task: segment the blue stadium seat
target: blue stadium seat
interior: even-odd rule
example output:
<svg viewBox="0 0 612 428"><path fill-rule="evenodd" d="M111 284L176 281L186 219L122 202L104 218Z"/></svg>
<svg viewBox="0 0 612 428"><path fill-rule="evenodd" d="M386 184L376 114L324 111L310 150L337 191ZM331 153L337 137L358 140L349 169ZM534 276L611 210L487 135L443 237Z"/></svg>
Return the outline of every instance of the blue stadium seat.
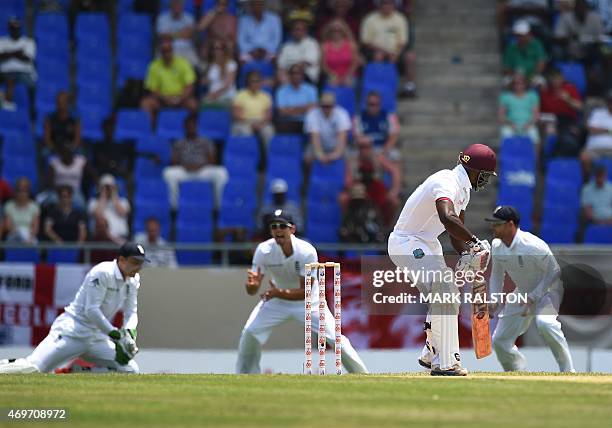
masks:
<svg viewBox="0 0 612 428"><path fill-rule="evenodd" d="M337 202L327 203L321 203L317 200L307 200L307 216L310 223L325 224L339 228L341 221L341 211Z"/></svg>
<svg viewBox="0 0 612 428"><path fill-rule="evenodd" d="M581 183L582 175L581 167L578 159L571 158L565 159L558 158L550 161L548 165L548 169L546 175L546 182L551 181Z"/></svg>
<svg viewBox="0 0 612 428"><path fill-rule="evenodd" d="M391 86L380 82L364 82L362 88L361 106L362 110L366 108L367 95L371 92L377 92L380 96L383 110L389 113L397 111L397 98L396 89L392 89Z"/></svg>
<svg viewBox="0 0 612 428"><path fill-rule="evenodd" d="M340 159L327 163L323 163L316 160L313 164L311 174L311 178L319 178L333 182L338 182L343 183L345 176L345 163L344 159Z"/></svg>
<svg viewBox="0 0 612 428"><path fill-rule="evenodd" d="M81 136L85 139L95 141L101 141L104 136L102 127L104 120L108 118L111 111L103 106L98 106L90 104L79 105L79 115L81 127Z"/></svg>
<svg viewBox="0 0 612 428"><path fill-rule="evenodd" d="M112 80L112 71L109 64L104 62L93 60L78 64L76 78L78 87L90 85L91 86L97 85L103 87L111 96Z"/></svg>
<svg viewBox="0 0 612 428"><path fill-rule="evenodd" d="M142 157L138 157L135 162L135 167L134 172L137 177L142 178L158 178L162 177L162 167L161 163L157 163L150 159Z"/></svg>
<svg viewBox="0 0 612 428"><path fill-rule="evenodd" d="M586 93L587 83L586 73L584 65L578 62L561 62L557 64L557 66L561 72L565 80L575 85L579 92L582 97L584 97Z"/></svg>
<svg viewBox="0 0 612 428"><path fill-rule="evenodd" d="M35 249L20 249L15 248L11 249L5 249L5 262L25 262L38 263L40 259L39 252Z"/></svg>
<svg viewBox="0 0 612 428"><path fill-rule="evenodd" d="M64 64L67 69L69 65L70 53L70 45L69 41L65 36L61 36L50 34L49 36L42 38L36 40L37 53L36 56L35 61L38 73L46 71L40 68L42 63L46 61L54 60Z"/></svg>
<svg viewBox="0 0 612 428"><path fill-rule="evenodd" d="M151 202L144 200L140 200L134 204L133 229L136 232L144 231L145 229L147 219L154 217L160 222L160 231L162 236L167 239L169 236L171 224L170 211L168 200L158 200Z"/></svg>
<svg viewBox="0 0 612 428"><path fill-rule="evenodd" d="M117 117L115 133L115 138L118 140L136 140L147 137L151 134L151 124L149 115L144 111L137 109L122 109L117 112Z"/></svg>
<svg viewBox="0 0 612 428"><path fill-rule="evenodd" d="M37 192L38 176L37 171L36 156L21 157L13 156L8 160L4 160L2 167L2 177L11 183L13 183L19 178L25 176L31 181L31 188L33 192Z"/></svg>
<svg viewBox="0 0 612 428"><path fill-rule="evenodd" d="M177 223L177 243L205 243L212 242L212 224L208 223L204 223L193 226ZM176 252L178 264L182 266L188 266L207 265L212 262L212 253L209 251L183 250L177 250Z"/></svg>
<svg viewBox="0 0 612 428"><path fill-rule="evenodd" d="M199 134L214 140L225 140L228 136L230 132L231 114L229 110L217 109L207 109L200 112L198 123L198 128Z"/></svg>
<svg viewBox="0 0 612 428"><path fill-rule="evenodd" d="M153 153L159 156L160 160L163 165L169 165L171 158L171 151L172 147L170 142L167 139L156 136L149 136L138 140L136 144L136 148L137 152L142 153Z"/></svg>
<svg viewBox="0 0 612 428"><path fill-rule="evenodd" d="M52 84L60 84L67 89L69 86L69 80L70 72L67 53L65 58L60 57L55 54L52 54L48 56L37 56L36 62L37 72L38 74L37 87L42 86L46 86Z"/></svg>
<svg viewBox="0 0 612 428"><path fill-rule="evenodd" d="M303 144L304 139L302 135L286 134L276 134L270 141L268 149L268 159L275 156L289 157L297 159L301 161L302 160Z"/></svg>
<svg viewBox="0 0 612 428"><path fill-rule="evenodd" d="M47 252L47 257L46 259L47 263L54 264L62 263L75 264L79 262L80 250L76 249L49 249Z"/></svg>
<svg viewBox="0 0 612 428"><path fill-rule="evenodd" d="M16 131L6 131L0 130L0 134L2 134L2 159L8 162L13 157L32 157L36 156L36 147L30 134Z"/></svg>
<svg viewBox="0 0 612 428"><path fill-rule="evenodd" d="M577 227L576 225L567 225L558 221L553 222L547 222L542 225L539 236L546 242L550 244L558 244L575 243Z"/></svg>
<svg viewBox="0 0 612 428"><path fill-rule="evenodd" d="M370 62L365 67L363 73L363 80L364 86L379 84L384 85L393 91L397 91L399 80L399 76L395 64L384 62ZM367 91L362 94L367 96Z"/></svg>
<svg viewBox="0 0 612 428"><path fill-rule="evenodd" d="M255 227L254 220L256 214L255 210L257 202L256 194L257 188L257 184L256 180L243 180L232 177L226 185L223 193L218 226L222 228L231 227L241 227L252 233Z"/></svg>
<svg viewBox="0 0 612 428"><path fill-rule="evenodd" d="M40 13L35 17L34 32L34 36L37 40L37 45L39 40L43 40L52 36L59 36L67 39L69 35L68 22L66 15L64 13L50 12L45 13Z"/></svg>
<svg viewBox="0 0 612 428"><path fill-rule="evenodd" d="M91 61L99 61L111 65L112 53L110 44L106 43L101 43L96 39L93 41L77 45L77 49L75 55L76 64L82 64Z"/></svg>
<svg viewBox="0 0 612 428"><path fill-rule="evenodd" d="M336 226L328 224L321 224L307 220L306 227L306 235L307 239L313 243L335 243L339 242L339 238L338 234L339 230Z"/></svg>
<svg viewBox="0 0 612 428"><path fill-rule="evenodd" d="M150 15L143 13L134 13L126 12L120 14L118 22L117 35L118 43L122 42L123 37L138 34L150 39L153 34L153 27Z"/></svg>
<svg viewBox="0 0 612 428"><path fill-rule="evenodd" d="M82 12L77 15L75 25L75 39L78 41L93 35L100 39L104 39L110 42L110 27L108 18L105 13L87 12Z"/></svg>
<svg viewBox="0 0 612 428"><path fill-rule="evenodd" d="M529 137L517 136L513 137L507 138L502 141L499 156L500 162L503 168L504 162L511 161L515 161L519 160L525 163L525 167L531 169L531 167L535 168L535 161L536 157L534 145Z"/></svg>
<svg viewBox="0 0 612 428"><path fill-rule="evenodd" d="M148 61L144 61L140 59L127 58L125 59L121 59L118 61L117 84L119 88L123 87L123 86L128 79L132 79L143 80L145 79L149 64Z"/></svg>
<svg viewBox="0 0 612 428"><path fill-rule="evenodd" d="M186 0L182 3L184 4L184 11L193 15L195 15L196 11L196 9L194 0ZM160 0L160 13L162 13L169 10L170 2L170 0ZM206 8L203 12L207 12Z"/></svg>
<svg viewBox="0 0 612 428"><path fill-rule="evenodd" d="M180 213L181 207L188 205L196 205L205 209L205 215L211 214L214 203L214 194L212 185L210 182L200 181L184 181L179 184L179 198L178 203L179 217Z"/></svg>
<svg viewBox="0 0 612 428"><path fill-rule="evenodd" d="M291 158L274 158L274 160L270 161L266 171L264 193L264 201L267 202L271 201L270 184L275 178L283 178L287 183L288 187L287 198L299 204L303 180L302 163Z"/></svg>
<svg viewBox="0 0 612 428"><path fill-rule="evenodd" d="M165 138L169 140L179 139L184 137L184 121L189 113L187 110L181 109L166 109L160 111L157 120L157 131L156 133L158 137Z"/></svg>
<svg viewBox="0 0 612 428"><path fill-rule="evenodd" d="M612 244L612 226L606 225L591 225L586 228L584 239L584 244Z"/></svg>
<svg viewBox="0 0 612 428"><path fill-rule="evenodd" d="M232 156L235 157L247 158L256 163L259 161L259 145L257 139L253 136L230 136L225 145L223 158Z"/></svg>
<svg viewBox="0 0 612 428"><path fill-rule="evenodd" d="M325 87L325 91L328 91L334 93L336 97L336 104L344 108L349 114L351 118L355 115L357 102L356 99L355 88L348 86L329 86L329 85Z"/></svg>
<svg viewBox="0 0 612 428"><path fill-rule="evenodd" d="M275 73L274 69L274 65L271 61L264 60L260 61L253 61L247 62L242 65L238 79L238 86L243 89L246 85L246 77L249 72L253 71L257 71L261 74L262 78L267 79L273 78Z"/></svg>
<svg viewBox="0 0 612 428"><path fill-rule="evenodd" d="M141 37L132 36L132 37L124 37L117 47L117 62L128 60L136 60L149 63L152 59L152 43L150 39Z"/></svg>
<svg viewBox="0 0 612 428"><path fill-rule="evenodd" d="M41 111L46 112L55 110L56 104L56 97L59 92L63 90L69 90L68 76L65 76L65 80L60 81L40 80L40 77L36 85L35 96L35 107L38 115Z"/></svg>
<svg viewBox="0 0 612 428"><path fill-rule="evenodd" d="M133 4L134 0L118 0L117 5L118 11L120 15L120 16L124 14L129 14L132 12L133 8Z"/></svg>
<svg viewBox="0 0 612 428"><path fill-rule="evenodd" d="M311 176L308 186L307 195L307 200L312 200L319 201L322 203L332 203L337 201L338 194L342 191L344 185L344 181L335 181L324 178Z"/></svg>
<svg viewBox="0 0 612 428"><path fill-rule="evenodd" d="M234 153L224 155L223 160L223 164L226 168L230 177L235 177L252 180L257 180L257 160L250 157L239 156Z"/></svg>
<svg viewBox="0 0 612 428"><path fill-rule="evenodd" d="M78 82L77 109L81 110L85 106L95 106L110 111L112 107L112 92L109 86L107 86L104 82L83 80Z"/></svg>
<svg viewBox="0 0 612 428"><path fill-rule="evenodd" d="M168 201L168 191L166 182L160 177L139 177L135 185L135 189L134 200L136 201L148 203L158 203L161 205L167 205Z"/></svg>
<svg viewBox="0 0 612 428"><path fill-rule="evenodd" d="M31 126L29 118L29 113L24 110L11 111L0 109L0 133L9 131L10 132L14 132L23 133L29 135L31 132Z"/></svg>

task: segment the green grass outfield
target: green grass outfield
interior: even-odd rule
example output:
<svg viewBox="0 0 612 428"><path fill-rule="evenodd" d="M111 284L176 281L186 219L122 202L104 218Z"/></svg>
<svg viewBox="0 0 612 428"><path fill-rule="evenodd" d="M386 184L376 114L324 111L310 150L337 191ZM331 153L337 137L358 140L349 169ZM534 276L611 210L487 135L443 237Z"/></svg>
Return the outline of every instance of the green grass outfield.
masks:
<svg viewBox="0 0 612 428"><path fill-rule="evenodd" d="M62 375L0 375L0 408L68 408L69 424L55 423L51 426L148 427L204 426L333 428L338 427L491 427L612 427L612 375L580 375L475 373L466 378L433 378L425 374L318 376L284 375L102 375L84 374ZM49 426L49 423L0 422L0 426Z"/></svg>

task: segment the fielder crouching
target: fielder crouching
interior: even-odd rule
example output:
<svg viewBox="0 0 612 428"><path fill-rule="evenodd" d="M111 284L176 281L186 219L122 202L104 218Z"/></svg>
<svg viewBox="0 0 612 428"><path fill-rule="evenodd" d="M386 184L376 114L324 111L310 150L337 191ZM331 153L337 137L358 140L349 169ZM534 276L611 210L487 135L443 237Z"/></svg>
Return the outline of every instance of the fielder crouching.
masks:
<svg viewBox="0 0 612 428"><path fill-rule="evenodd" d="M257 293L266 274L270 275L269 287L262 296L260 301L251 313L242 331L238 350L237 373L260 373L261 347L268 339L273 328L287 320L293 319L304 324L304 309L305 264L318 262L316 249L309 243L294 236L295 226L289 215L281 210L277 210L269 223L269 228L272 238L259 244L253 258L252 268L248 272L246 288L248 294L253 295ZM349 373L367 373L367 369L348 339L343 334L341 338L342 354L342 362ZM313 298L312 331L318 331L318 285L316 271L313 272L312 294ZM334 317L326 307L325 327L327 343L333 344L335 331Z"/></svg>
<svg viewBox="0 0 612 428"><path fill-rule="evenodd" d="M116 260L99 263L88 272L74 300L54 322L47 337L42 341L30 355L25 358L6 360L0 360L0 374L50 372L73 359L80 358L96 365L94 371L101 372L112 371L130 373L139 373L139 368L133 357L138 351L135 341L138 320L137 313L137 295L140 284L140 271L145 260L145 252L142 246L129 242L122 245ZM110 322L119 310L123 310L124 320L122 329L115 328Z"/></svg>
<svg viewBox="0 0 612 428"><path fill-rule="evenodd" d="M506 303L500 313L498 322L492 337L493 346L499 361L505 371L526 370L526 360L515 344L516 339L526 332L532 321L535 321L538 333L550 348L559 366L561 372L575 372L567 341L562 331L557 316L562 297L562 286L560 278L560 268L548 245L542 240L534 235L519 228L520 216L516 208L507 205L497 207L490 218L484 219L491 223L495 238L492 242L492 268L489 287L490 293L500 293L503 287L504 275L508 274L516 286L515 292L527 294L528 304ZM499 312L495 306L490 309L491 313Z"/></svg>

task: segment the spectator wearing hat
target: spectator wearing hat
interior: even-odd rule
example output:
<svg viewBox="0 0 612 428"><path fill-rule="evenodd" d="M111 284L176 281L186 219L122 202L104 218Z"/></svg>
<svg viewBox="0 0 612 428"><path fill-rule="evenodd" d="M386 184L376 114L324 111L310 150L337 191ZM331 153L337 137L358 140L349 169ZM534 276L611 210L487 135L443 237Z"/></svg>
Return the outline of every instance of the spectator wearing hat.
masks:
<svg viewBox="0 0 612 428"><path fill-rule="evenodd" d="M17 106L14 102L14 90L15 84L22 84L27 86L31 91L34 87L36 76L34 61L36 54L36 46L34 41L30 38L22 35L21 23L18 18L12 17L8 22L8 37L0 37L0 80L6 82L7 89L4 99L0 99L0 103L4 109L11 110L16 110Z"/></svg>
<svg viewBox="0 0 612 428"><path fill-rule="evenodd" d="M162 13L158 16L156 23L156 29L158 37L170 37L173 41L172 43L175 54L184 58L189 61L192 65L196 65L198 60L193 41L193 37L195 28L195 22L194 18L191 14L184 11L184 4L183 0L170 0L170 10Z"/></svg>
<svg viewBox="0 0 612 428"><path fill-rule="evenodd" d="M607 104L603 107L595 108L591 113L587 122L588 130L588 135L586 144L580 155L583 170L586 180L590 176L592 161L602 156L612 157L612 89L606 93L605 100Z"/></svg>
<svg viewBox="0 0 612 428"><path fill-rule="evenodd" d="M388 61L395 64L400 63L403 68L405 81L402 91L403 95L412 96L416 94L415 74L416 56L412 44L412 40L409 36L409 26L407 18L397 10L394 0L377 0L378 9L367 15L362 22L360 30L360 39L369 60L378 61Z"/></svg>
<svg viewBox="0 0 612 428"><path fill-rule="evenodd" d="M86 240L87 236L86 218L84 212L79 208L75 208L73 204L73 188L68 185L60 185L57 190L59 203L51 211L45 219L44 232L47 238L52 241L59 244L66 242L75 242L82 243Z"/></svg>
<svg viewBox="0 0 612 428"><path fill-rule="evenodd" d="M167 243L161 236L160 232L161 228L159 220L155 217L149 217L145 223L145 231L136 234L134 238L134 242L140 244L145 248L147 256L149 260L149 266L156 267L162 267L177 268L176 252L170 248L159 248L166 245Z"/></svg>
<svg viewBox="0 0 612 428"><path fill-rule="evenodd" d="M120 244L126 241L129 235L128 218L130 211L130 205L127 199L119 195L117 184L115 178L109 174L105 174L100 179L98 185L98 196L90 200L88 207L88 212L95 222L95 229L98 235L103 236L105 234L110 241Z"/></svg>
<svg viewBox="0 0 612 428"><path fill-rule="evenodd" d="M239 91L233 101L233 112L232 135L256 135L261 139L266 147L274 134L274 127L272 121L272 100L269 94L262 90L262 79L261 74L254 70L247 73L246 80L247 87Z"/></svg>
<svg viewBox="0 0 612 428"><path fill-rule="evenodd" d="M366 188L364 184L357 182L351 188L349 193L350 197L349 201L344 213L339 233L342 242L351 243L377 243L384 242L385 236L383 229L382 220L376 208L367 194Z"/></svg>
<svg viewBox="0 0 612 428"><path fill-rule="evenodd" d="M518 20L513 27L513 32L516 37L516 41L508 45L505 50L503 58L503 66L508 82L515 73L520 73L526 76L528 82L532 82L535 76L539 76L543 73L547 60L547 54L541 42L531 34L531 28L529 23L524 20ZM541 82L541 78L536 80L535 83Z"/></svg>
<svg viewBox="0 0 612 428"><path fill-rule="evenodd" d="M248 0L249 9L249 13L241 16L238 22L238 43L240 58L243 62L267 60L270 61L275 59L282 40L282 25L280 17L275 13L266 9L264 0Z"/></svg>
<svg viewBox="0 0 612 428"><path fill-rule="evenodd" d="M283 84L276 90L275 97L275 103L277 110L276 130L280 133L301 133L303 129L303 124L304 118L307 112L316 106L318 97L316 87L309 83L304 81L304 73L302 64L295 64L289 68L289 79L288 83Z"/></svg>
<svg viewBox="0 0 612 428"><path fill-rule="evenodd" d="M584 221L588 224L612 225L612 185L607 177L607 168L603 165L597 165L594 174L594 179L584 185L581 191L581 200L582 214Z"/></svg>
<svg viewBox="0 0 612 428"><path fill-rule="evenodd" d="M348 113L343 107L336 105L335 95L331 92L325 92L321 95L319 106L309 111L305 118L304 127L304 131L308 134L309 144L305 156L306 163L310 163L315 159L321 162L326 163L331 162L344 157L348 140L348 132L351 128L351 121Z"/></svg>
<svg viewBox="0 0 612 428"><path fill-rule="evenodd" d="M279 79L282 83L286 83L290 80L288 74L292 66L298 64L302 66L305 73L311 83L317 84L319 80L321 55L318 42L313 38L308 35L308 23L303 20L296 20L292 22L291 37L288 41L283 44L277 60L278 72Z"/></svg>
<svg viewBox="0 0 612 428"><path fill-rule="evenodd" d="M261 208L258 215L258 226L264 235L267 233L269 221L277 210L281 210L291 217L298 233L303 233L303 228L304 224L302 211L299 206L287 198L288 186L287 182L283 179L277 178L270 181L270 191L272 200Z"/></svg>

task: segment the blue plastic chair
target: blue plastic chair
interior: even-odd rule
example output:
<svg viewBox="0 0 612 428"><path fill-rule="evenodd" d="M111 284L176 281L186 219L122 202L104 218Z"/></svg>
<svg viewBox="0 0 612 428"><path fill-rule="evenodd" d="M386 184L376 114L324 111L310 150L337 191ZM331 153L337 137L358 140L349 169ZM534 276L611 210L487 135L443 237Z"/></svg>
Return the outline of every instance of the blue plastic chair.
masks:
<svg viewBox="0 0 612 428"><path fill-rule="evenodd" d="M259 160L259 145L257 139L252 136L232 136L227 139L224 150L224 159L227 157L237 157L250 159L256 164Z"/></svg>
<svg viewBox="0 0 612 428"><path fill-rule="evenodd" d="M26 110L7 111L9 110L0 109L0 133L8 131L29 134L31 133L31 125L29 119L29 114Z"/></svg>
<svg viewBox="0 0 612 428"><path fill-rule="evenodd" d="M26 157L19 157L13 156L9 159L5 159L2 166L2 177L11 183L15 183L16 180L21 177L27 177L31 183L31 188L33 192L37 192L38 179L36 159L34 156Z"/></svg>
<svg viewBox="0 0 612 428"><path fill-rule="evenodd" d="M361 108L365 110L366 106L367 95L371 92L377 92L380 96L383 110L389 113L395 112L397 108L397 98L396 89L392 89L390 85L382 82L364 82L362 87Z"/></svg>
<svg viewBox="0 0 612 428"><path fill-rule="evenodd" d="M153 27L150 15L143 13L124 12L120 14L118 21L117 37L119 42L122 42L123 37L135 34L139 34L149 38L153 35Z"/></svg>
<svg viewBox="0 0 612 428"><path fill-rule="evenodd" d="M162 177L162 165L157 163L150 159L141 157L138 157L135 162L135 168L134 172L137 178L158 178Z"/></svg>
<svg viewBox="0 0 612 428"><path fill-rule="evenodd" d="M69 34L67 16L63 13L52 12L50 13L40 13L36 16L34 26L34 36L38 41L39 39L43 40L52 35L61 36L67 39Z"/></svg>
<svg viewBox="0 0 612 428"><path fill-rule="evenodd" d="M177 226L177 243L205 243L212 242L212 224L208 223L200 224L196 226L179 224ZM212 262L212 253L209 251L183 250L178 250L176 252L178 264L182 266L190 266L207 265Z"/></svg>
<svg viewBox="0 0 612 428"><path fill-rule="evenodd" d="M136 148L137 151L143 153L153 153L159 156L160 160L163 165L167 165L170 163L171 155L171 151L172 147L170 142L167 139L156 136L149 136L138 140L137 139Z"/></svg>
<svg viewBox="0 0 612 428"><path fill-rule="evenodd" d="M325 179L330 181L339 182L343 182L345 175L345 163L344 159L339 159L328 163L324 163L317 161L314 162L312 167L311 178L318 178Z"/></svg>
<svg viewBox="0 0 612 428"><path fill-rule="evenodd" d="M559 224L561 223L552 221L550 222L546 222L542 225L539 236L546 242L550 244L566 244L575 243L577 226L573 225Z"/></svg>
<svg viewBox="0 0 612 428"><path fill-rule="evenodd" d="M25 262L38 263L40 259L40 256L37 250L33 249L19 249L15 248L11 249L5 249L5 262Z"/></svg>
<svg viewBox="0 0 612 428"><path fill-rule="evenodd" d="M121 109L117 114L117 119L116 123L115 136L116 140L136 140L147 137L151 134L151 125L150 118L146 112L138 109Z"/></svg>
<svg viewBox="0 0 612 428"><path fill-rule="evenodd" d="M75 264L79 262L80 250L76 249L49 249L47 252L46 262L50 264L57 264L62 263L71 264Z"/></svg>
<svg viewBox="0 0 612 428"><path fill-rule="evenodd" d="M75 25L75 38L77 42L82 39L86 38L91 35L95 35L98 39L104 39L110 42L110 27L108 18L105 13L87 12L82 12L77 15Z"/></svg>
<svg viewBox="0 0 612 428"><path fill-rule="evenodd" d="M36 147L31 136L31 135L16 131L4 131L0 129L0 134L2 134L2 159L8 162L13 157L36 157Z"/></svg>
<svg viewBox="0 0 612 428"><path fill-rule="evenodd" d="M582 183L582 173L580 164L578 159L571 158L565 159L558 158L550 161L548 165L548 169L546 175L546 182L550 181Z"/></svg>
<svg viewBox="0 0 612 428"><path fill-rule="evenodd" d="M598 225L591 225L587 227L585 232L584 241L585 244L612 244L612 226Z"/></svg>
<svg viewBox="0 0 612 428"><path fill-rule="evenodd" d="M234 177L249 180L257 181L257 162L255 158L240 156L234 153L223 156L223 163L227 170L230 177Z"/></svg>
<svg viewBox="0 0 612 428"><path fill-rule="evenodd" d="M325 87L325 91L334 92L336 99L336 103L347 111L350 117L354 117L356 110L356 103L357 105L355 90L353 87L345 86L329 86L329 85Z"/></svg>
<svg viewBox="0 0 612 428"><path fill-rule="evenodd" d="M399 76L395 64L384 62L370 62L365 66L363 74L363 80L364 86L368 86L372 84L381 84L386 86L393 91L397 91L399 80ZM367 95L367 93L363 93L363 95Z"/></svg>
<svg viewBox="0 0 612 428"><path fill-rule="evenodd" d="M53 34L47 36L36 40L36 44L37 52L35 60L38 73L45 71L39 68L38 68L43 61L53 59L60 62L66 66L66 69L69 65L70 51L70 44L67 37Z"/></svg>
<svg viewBox="0 0 612 428"><path fill-rule="evenodd" d="M308 240L314 243L335 243L339 242L339 237L338 235L339 229L337 226L330 224L322 224L307 220L306 225L306 236Z"/></svg>
<svg viewBox="0 0 612 428"><path fill-rule="evenodd" d="M243 89L246 85L246 78L249 72L253 71L257 71L261 74L262 78L266 79L273 78L275 73L274 66L272 62L265 60L261 61L251 61L246 63L242 65L238 79L238 86Z"/></svg>
<svg viewBox="0 0 612 428"><path fill-rule="evenodd" d="M587 83L585 67L581 63L575 62L561 62L557 64L557 65L563 76L565 80L575 85L579 92L582 97L584 97L586 93Z"/></svg>
<svg viewBox="0 0 612 428"><path fill-rule="evenodd" d="M302 158L304 137L302 135L286 134L276 134L270 141L268 149L268 159L273 156L279 155L277 156L292 157L301 160Z"/></svg>
<svg viewBox="0 0 612 428"><path fill-rule="evenodd" d="M230 132L231 114L229 110L215 109L208 109L200 112L198 123L198 129L200 134L214 140L225 140L228 136Z"/></svg>
<svg viewBox="0 0 612 428"><path fill-rule="evenodd" d="M118 87L122 87L128 79L145 80L149 65L148 61L143 61L140 59L127 58L125 59L121 59L118 63L117 83Z"/></svg>
<svg viewBox="0 0 612 428"><path fill-rule="evenodd" d="M210 182L202 181L184 181L179 184L179 191L178 208L180 216L181 207L188 205L196 205L202 208L206 213L211 213L214 206L214 193L212 185Z"/></svg>
<svg viewBox="0 0 612 428"><path fill-rule="evenodd" d="M189 113L187 110L181 109L166 109L159 112L158 119L157 131L156 133L158 137L165 138L170 140L183 138L185 134L184 131L184 123L185 119Z"/></svg>
<svg viewBox="0 0 612 428"><path fill-rule="evenodd" d="M102 127L104 120L108 118L110 110L104 106L89 104L79 104L79 116L81 127L81 134L84 139L95 141L101 141L104 136Z"/></svg>

